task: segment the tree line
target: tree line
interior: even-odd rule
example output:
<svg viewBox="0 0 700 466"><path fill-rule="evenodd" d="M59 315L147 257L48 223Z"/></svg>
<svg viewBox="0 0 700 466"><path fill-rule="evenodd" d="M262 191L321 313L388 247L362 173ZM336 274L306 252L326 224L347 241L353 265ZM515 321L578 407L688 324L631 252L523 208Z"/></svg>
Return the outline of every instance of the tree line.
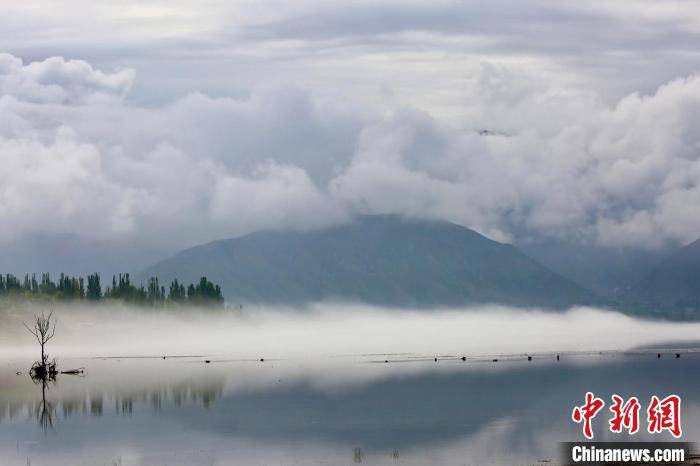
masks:
<svg viewBox="0 0 700 466"><path fill-rule="evenodd" d="M61 273L57 281L52 280L49 273L43 273L38 280L35 274L26 274L22 280L11 274L0 275L0 296L45 297L58 300L119 301L131 304L156 306L174 304L208 306L223 306L224 301L220 286L211 282L205 277L201 277L198 283L191 283L187 286L176 279L171 282L168 288L160 284L158 277L150 277L146 286L133 284L128 273L113 276L111 283L104 290L99 273L89 274L86 280L79 276L71 276Z"/></svg>

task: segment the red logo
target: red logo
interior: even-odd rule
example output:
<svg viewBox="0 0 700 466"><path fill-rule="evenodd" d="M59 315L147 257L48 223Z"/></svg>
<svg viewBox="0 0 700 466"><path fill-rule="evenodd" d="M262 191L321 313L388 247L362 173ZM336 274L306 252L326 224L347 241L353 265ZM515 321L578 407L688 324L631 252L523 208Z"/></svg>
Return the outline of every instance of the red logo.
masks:
<svg viewBox="0 0 700 466"><path fill-rule="evenodd" d="M575 422L579 423L583 422L583 433L586 438L591 439L593 438L592 425L591 421L603 407L605 403L602 399L596 398L592 392L586 392L586 401L584 405L575 407L572 413L572 418Z"/></svg>
<svg viewBox="0 0 700 466"><path fill-rule="evenodd" d="M681 398L677 395L670 395L661 400L655 394L651 399L646 411L648 424L647 430L651 434L661 433L666 430L678 439L682 434L681 421ZM615 394L611 397L612 403L609 409L612 415L608 423L610 431L614 433L622 433L625 429L631 436L639 432L641 406L637 397L631 397L626 401L621 397ZM591 392L586 392L585 403L579 406L575 406L572 413L572 420L577 423L582 424L583 435L588 439L594 439L592 420L605 405L604 401L596 396Z"/></svg>
<svg viewBox="0 0 700 466"><path fill-rule="evenodd" d="M624 427L631 434L635 434L639 429L639 417L640 405L638 400L636 397L632 397L626 402L620 397L617 395L612 395L613 405L609 408L613 415L609 422L611 432L620 433Z"/></svg>
<svg viewBox="0 0 700 466"><path fill-rule="evenodd" d="M674 437L679 438L682 434L680 419L680 412L681 400L679 396L675 395L669 395L661 401L655 394L651 399L650 404L647 410L648 430L651 433L659 433L665 430L669 431Z"/></svg>

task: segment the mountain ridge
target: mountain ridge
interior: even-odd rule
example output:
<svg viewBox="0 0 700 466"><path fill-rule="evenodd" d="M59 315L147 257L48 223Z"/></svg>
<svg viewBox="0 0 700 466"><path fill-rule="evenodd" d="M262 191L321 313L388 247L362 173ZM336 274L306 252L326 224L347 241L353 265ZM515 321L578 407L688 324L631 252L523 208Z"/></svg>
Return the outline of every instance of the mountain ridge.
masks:
<svg viewBox="0 0 700 466"><path fill-rule="evenodd" d="M630 294L632 299L654 305L681 310L687 308L700 309L700 239L699 239L680 248L663 260L632 287Z"/></svg>
<svg viewBox="0 0 700 466"><path fill-rule="evenodd" d="M144 270L140 277L157 276L163 281L176 277L187 280L203 275L221 284L228 301L256 304L303 304L327 300L354 301L387 306L444 307L486 303L560 308L595 302L597 298L592 292L548 269L513 246L491 240L468 228L448 222L410 219L386 214L382 216L360 216L352 223L311 231L267 230L235 238L218 240L186 249Z"/></svg>

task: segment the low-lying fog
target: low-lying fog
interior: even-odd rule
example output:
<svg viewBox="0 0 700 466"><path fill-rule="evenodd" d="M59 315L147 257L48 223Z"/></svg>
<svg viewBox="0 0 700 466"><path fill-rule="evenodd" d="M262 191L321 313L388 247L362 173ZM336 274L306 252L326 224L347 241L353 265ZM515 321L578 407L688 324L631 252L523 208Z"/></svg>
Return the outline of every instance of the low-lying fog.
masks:
<svg viewBox="0 0 700 466"><path fill-rule="evenodd" d="M666 342L698 341L700 323L678 323L641 320L613 312L590 308L576 308L560 313L487 306L436 312L400 311L367 306L322 304L301 312L280 308L271 308L242 313L230 311L150 310L100 306L93 308L55 307L54 314L57 318L56 337L49 345L51 356L58 357L197 355L217 357L287 359L377 354L452 355L485 355L551 352L620 350ZM22 326L23 321L30 321L33 313L49 310L41 307L0 313L0 358L33 356L37 350L35 340Z"/></svg>
<svg viewBox="0 0 700 466"><path fill-rule="evenodd" d="M26 373L39 352L36 343L21 324L42 308L0 310L0 457L9 464L75 465L87 458L92 463L135 465L166 464L312 463L345 464L366 450L368 464L396 464L399 450L402 464L454 464L471 463L532 464L541 458L555 458L558 442L580 439L580 426L565 421L588 389L605 398L607 393L629 393L647 400L651 393L677 393L683 397L685 435L691 438L699 432L698 409L697 355L672 356L671 348L698 341L700 324L646 321L599 309L579 308L559 313L491 306L436 312L400 311L361 306L319 304L307 310L264 309L241 313L234 311L128 309L123 307L56 308L56 337L47 348L62 369L85 368L84 376L59 375L55 383L35 384ZM667 348L660 359L654 354L596 353L608 350L626 350L641 346ZM45 409L53 416L52 435L41 430ZM570 352L596 352L575 356Z"/></svg>

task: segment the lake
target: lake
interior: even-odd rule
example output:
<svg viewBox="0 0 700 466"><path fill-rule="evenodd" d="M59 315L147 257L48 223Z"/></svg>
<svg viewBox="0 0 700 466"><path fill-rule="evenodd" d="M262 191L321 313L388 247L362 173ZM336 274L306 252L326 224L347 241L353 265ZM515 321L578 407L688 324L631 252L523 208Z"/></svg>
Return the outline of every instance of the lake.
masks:
<svg viewBox="0 0 700 466"><path fill-rule="evenodd" d="M663 349L647 347L629 351L562 353L559 362L551 351L534 354L532 362L519 353L460 358L461 354L340 354L282 359L237 358L233 356L68 358L61 361L62 369L85 367L85 376L60 375L55 383L34 384L27 374L29 359L8 358L0 361L0 455L3 465L205 465L384 464L388 465L535 464L558 460L558 442L582 440L581 427L571 421L571 410L589 390L607 401L613 393L640 398L643 410L650 396L675 393L683 397L683 441L694 441L700 432L700 356L694 344L665 345ZM607 412L594 420L596 440L625 440L625 435L607 432ZM634 440L672 440L669 434L640 434ZM674 357L675 350L683 352L679 360ZM660 360L655 352L665 351Z"/></svg>

